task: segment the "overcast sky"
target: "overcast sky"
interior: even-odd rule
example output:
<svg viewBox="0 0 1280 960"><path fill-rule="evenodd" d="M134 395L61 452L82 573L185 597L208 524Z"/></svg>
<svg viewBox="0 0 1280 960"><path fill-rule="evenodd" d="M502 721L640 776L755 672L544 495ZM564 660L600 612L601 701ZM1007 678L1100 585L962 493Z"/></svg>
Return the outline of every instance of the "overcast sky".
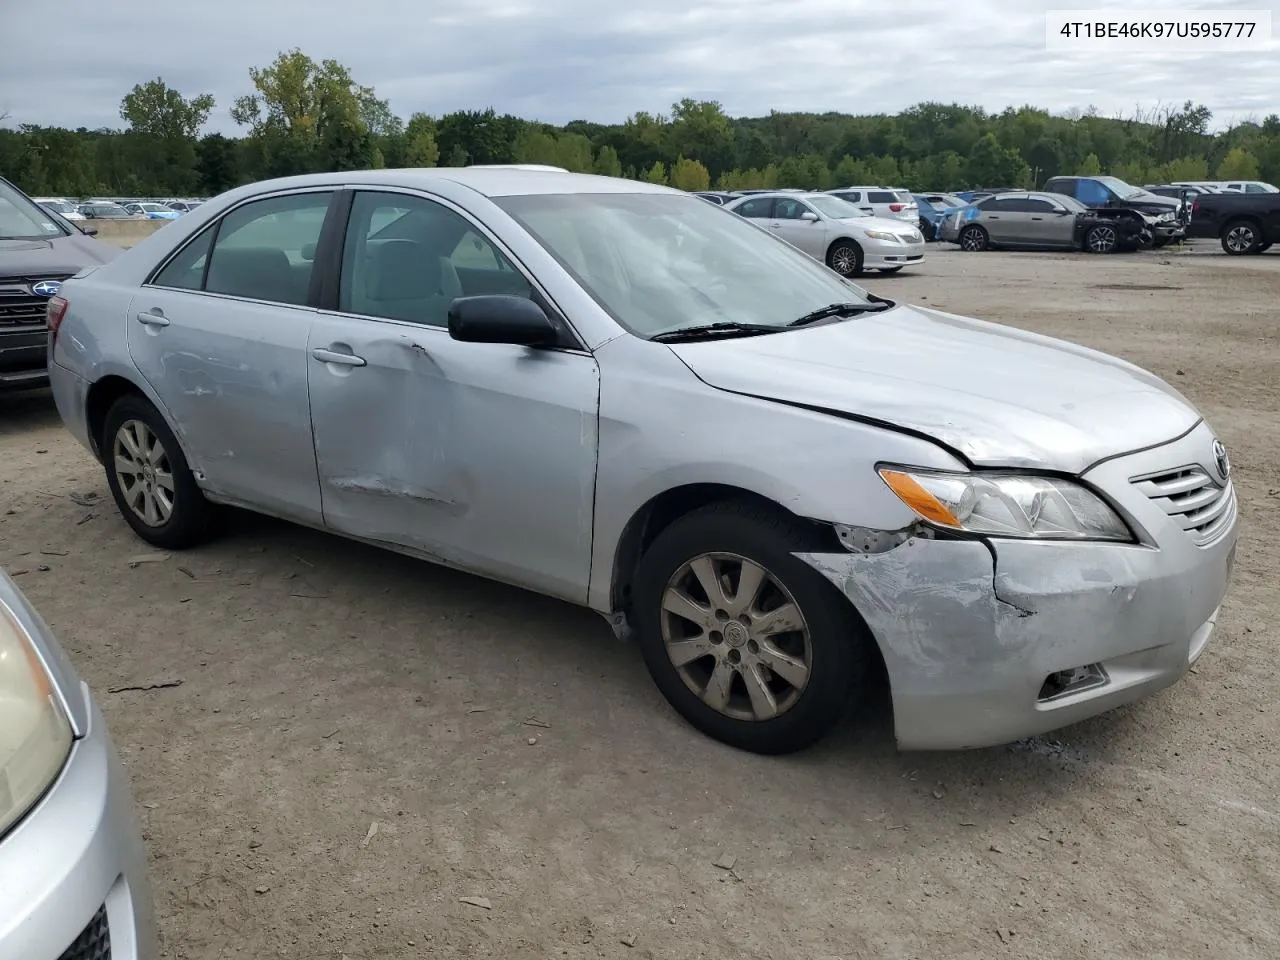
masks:
<svg viewBox="0 0 1280 960"><path fill-rule="evenodd" d="M1267 9L1280 32L1280 0L1152 0L1122 3L1103 0L657 0L610 4L581 0L222 0L211 3L144 0L2 0L4 29L0 34L0 112L12 123L119 127L118 103L134 84L158 75L188 96L207 91L218 99L208 129L235 132L227 112L235 96L251 91L248 67L268 64L281 49L298 46L316 59L332 57L349 66L358 82L374 86L400 116L487 107L557 124L577 119L616 123L637 110L664 111L681 96L720 100L730 115L763 115L771 109L800 111L893 112L925 99L979 105L991 110L1029 103L1058 112L1095 103L1106 115L1192 99L1210 106L1216 124L1280 111L1280 42L1261 53L1049 53L1045 46L1045 10L1062 8Z"/></svg>

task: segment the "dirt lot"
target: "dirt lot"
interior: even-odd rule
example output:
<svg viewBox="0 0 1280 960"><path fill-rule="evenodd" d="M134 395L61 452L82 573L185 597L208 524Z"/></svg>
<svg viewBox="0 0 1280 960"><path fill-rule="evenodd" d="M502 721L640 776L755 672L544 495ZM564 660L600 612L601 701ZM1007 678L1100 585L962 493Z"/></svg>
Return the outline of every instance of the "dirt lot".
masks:
<svg viewBox="0 0 1280 960"><path fill-rule="evenodd" d="M261 518L240 517L215 545L164 562L128 565L145 548L108 506L81 505L86 493L108 498L99 466L62 431L47 394L0 397L0 559L48 619L99 696L135 782L169 958L648 957L659 958L1264 957L1280 956L1280 764L1277 742L1277 594L1280 569L1280 255L1244 258L1178 253L1094 257L940 252L911 274L867 280L873 291L1055 334L1122 355L1171 380L1202 408L1232 451L1245 524L1235 580L1215 641L1188 679L1155 698L1048 738L972 753L898 755L884 703L866 705L836 737L801 755L777 760L738 753L692 732L661 700L638 659L593 613ZM108 687L180 677L179 687L109 695Z"/></svg>

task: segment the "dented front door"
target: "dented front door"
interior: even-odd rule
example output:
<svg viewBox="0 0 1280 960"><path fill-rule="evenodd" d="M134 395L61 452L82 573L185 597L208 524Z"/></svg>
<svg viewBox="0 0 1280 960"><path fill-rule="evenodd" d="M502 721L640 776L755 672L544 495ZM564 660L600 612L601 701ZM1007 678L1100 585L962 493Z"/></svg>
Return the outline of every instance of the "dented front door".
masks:
<svg viewBox="0 0 1280 960"><path fill-rule="evenodd" d="M585 602L589 571L597 443L598 369L590 354L454 341L442 327L321 312L312 328L309 346L311 410L325 524L336 531L410 547L452 564L577 602Z"/></svg>

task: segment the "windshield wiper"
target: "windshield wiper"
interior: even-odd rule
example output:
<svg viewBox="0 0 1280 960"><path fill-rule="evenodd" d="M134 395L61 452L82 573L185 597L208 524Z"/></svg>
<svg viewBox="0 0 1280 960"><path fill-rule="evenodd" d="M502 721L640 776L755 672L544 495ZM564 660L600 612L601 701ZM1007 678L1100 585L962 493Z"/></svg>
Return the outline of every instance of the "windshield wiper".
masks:
<svg viewBox="0 0 1280 960"><path fill-rule="evenodd" d="M673 342L687 340L711 339L720 337L749 336L780 332L783 328L777 326L729 321L721 321L661 332L652 336L651 340L657 342Z"/></svg>
<svg viewBox="0 0 1280 960"><path fill-rule="evenodd" d="M869 302L863 303L848 302L844 303L834 303L806 314L789 323L788 327L795 327L807 325L823 320L834 317L852 316L864 313L879 312L894 306L894 302L869 294Z"/></svg>

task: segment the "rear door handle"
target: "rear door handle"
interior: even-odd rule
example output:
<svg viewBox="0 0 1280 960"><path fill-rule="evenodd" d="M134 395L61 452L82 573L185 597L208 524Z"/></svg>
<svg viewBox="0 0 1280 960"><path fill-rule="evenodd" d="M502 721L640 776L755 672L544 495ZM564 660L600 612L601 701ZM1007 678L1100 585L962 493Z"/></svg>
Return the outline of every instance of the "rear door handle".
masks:
<svg viewBox="0 0 1280 960"><path fill-rule="evenodd" d="M170 320L161 313L155 312L139 312L136 316L136 320L140 323L148 326L163 327L170 325Z"/></svg>
<svg viewBox="0 0 1280 960"><path fill-rule="evenodd" d="M312 355L316 360L326 363L356 367L366 367L366 359L352 354L338 352L324 348L317 348L312 351Z"/></svg>

